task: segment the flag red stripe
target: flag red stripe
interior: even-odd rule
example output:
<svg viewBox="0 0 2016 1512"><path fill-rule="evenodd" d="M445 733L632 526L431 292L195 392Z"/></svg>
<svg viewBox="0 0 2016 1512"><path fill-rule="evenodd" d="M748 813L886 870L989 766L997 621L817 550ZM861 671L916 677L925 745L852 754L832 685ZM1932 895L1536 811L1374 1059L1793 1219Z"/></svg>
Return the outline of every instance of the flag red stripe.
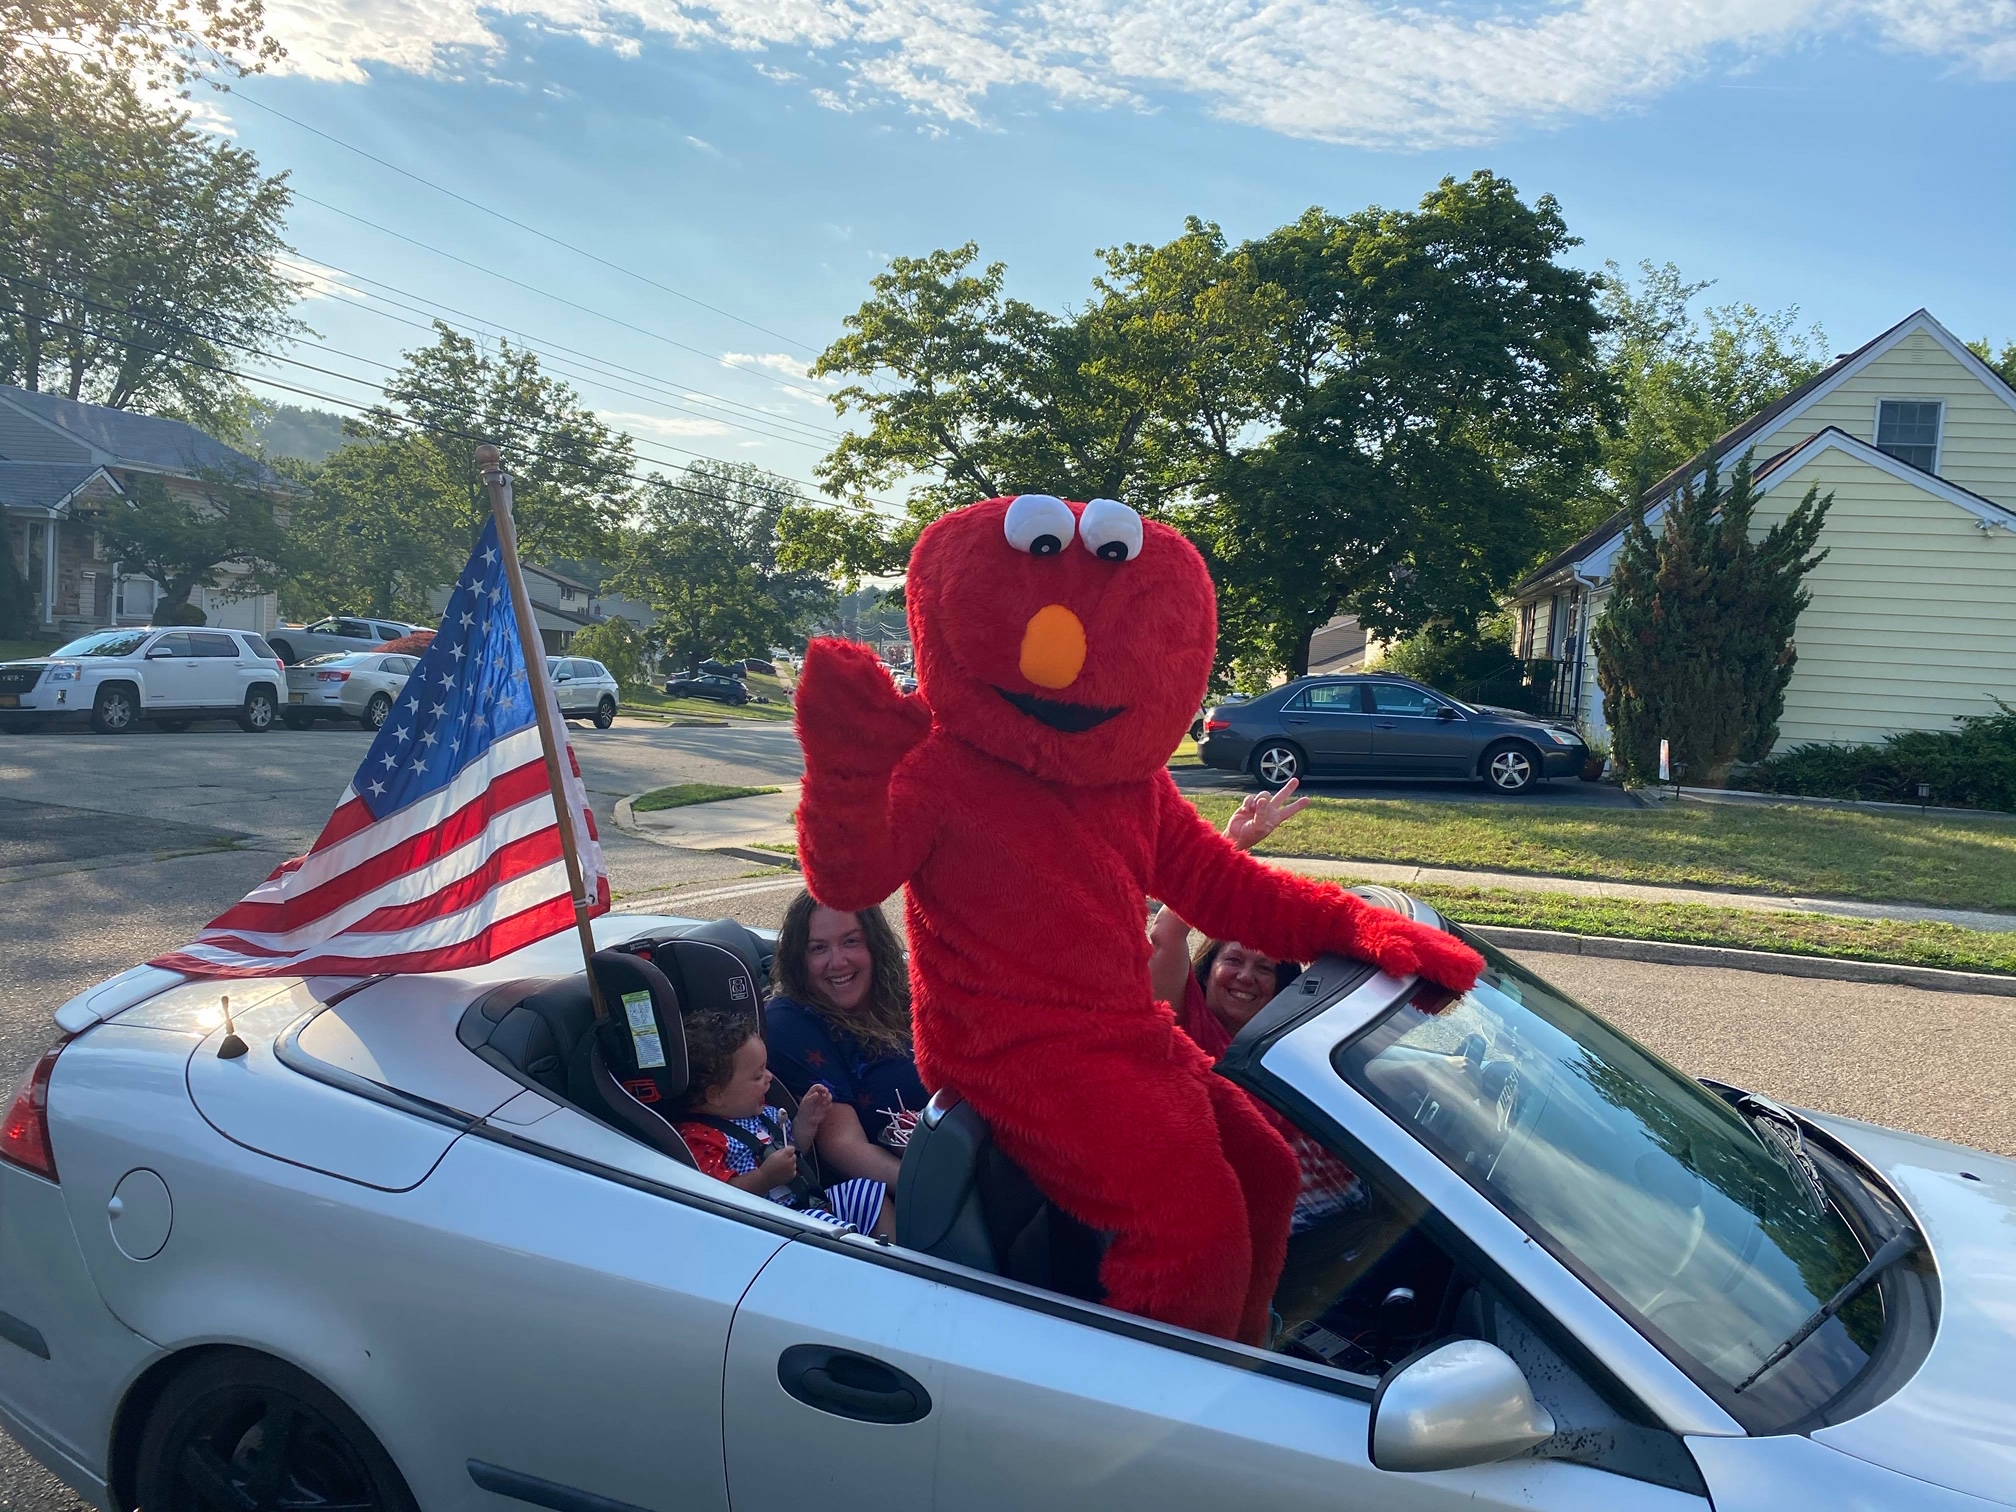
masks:
<svg viewBox="0 0 2016 1512"><path fill-rule="evenodd" d="M209 928L246 930L256 933L277 933L305 926L406 873L424 867L477 838L496 815L549 791L542 758L496 777L481 795L437 825L408 838L319 886L276 903L241 901L212 922Z"/></svg>
<svg viewBox="0 0 2016 1512"><path fill-rule="evenodd" d="M378 821L362 798L354 796L339 805L310 849L310 854L336 844L365 829Z"/></svg>

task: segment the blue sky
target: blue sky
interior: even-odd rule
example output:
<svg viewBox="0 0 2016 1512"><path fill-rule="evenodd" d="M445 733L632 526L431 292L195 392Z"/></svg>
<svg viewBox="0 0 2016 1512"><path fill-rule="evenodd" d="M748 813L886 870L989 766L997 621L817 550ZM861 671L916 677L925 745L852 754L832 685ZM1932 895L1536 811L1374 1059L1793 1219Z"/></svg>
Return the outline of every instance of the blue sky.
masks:
<svg viewBox="0 0 2016 1512"><path fill-rule="evenodd" d="M1442 175L1492 167L1529 195L1556 194L1589 266L1651 258L1718 282L1708 298L1798 307L1841 351L1923 304L1962 337L2016 337L2016 0L1573 0L1564 4L1394 6L1385 0L1061 0L1014 10L982 0L516 0L510 15L458 0L272 0L268 14L291 62L216 102L239 139L294 179L293 245L350 292L303 306L327 346L356 356L295 355L368 378L423 336L405 305L446 304L650 377L575 382L661 466L697 453L751 460L805 480L836 423L801 373L888 257L977 239L1021 296L1052 307L1084 298L1098 245L1173 236L1188 213L1219 221L1235 239L1265 231L1305 209L1411 204ZM731 319L513 229L261 110L262 103L741 318ZM641 330L488 277L359 223L358 215ZM284 379L335 396L369 397L359 386L294 368Z"/></svg>

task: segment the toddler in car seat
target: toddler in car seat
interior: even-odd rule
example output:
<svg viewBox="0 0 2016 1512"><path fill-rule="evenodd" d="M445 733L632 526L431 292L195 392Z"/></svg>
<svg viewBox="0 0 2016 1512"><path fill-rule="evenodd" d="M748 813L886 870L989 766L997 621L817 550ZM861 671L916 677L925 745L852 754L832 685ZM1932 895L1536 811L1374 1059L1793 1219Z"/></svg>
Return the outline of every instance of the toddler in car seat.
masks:
<svg viewBox="0 0 2016 1512"><path fill-rule="evenodd" d="M885 1238L893 1234L893 1210L885 1183L860 1177L820 1189L800 1168L799 1153L810 1151L833 1101L829 1088L815 1084L801 1101L796 1119L767 1099L773 1078L767 1067L767 1050L752 1018L742 1013L689 1014L684 1023L690 1074L683 1108L674 1121L702 1172L812 1216L847 1224Z"/></svg>

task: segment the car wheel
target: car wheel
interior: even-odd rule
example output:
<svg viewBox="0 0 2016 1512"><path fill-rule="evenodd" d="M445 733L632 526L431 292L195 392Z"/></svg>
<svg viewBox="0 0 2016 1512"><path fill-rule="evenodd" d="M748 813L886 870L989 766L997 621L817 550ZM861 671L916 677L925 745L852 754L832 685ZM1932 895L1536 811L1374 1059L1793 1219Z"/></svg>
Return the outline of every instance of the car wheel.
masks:
<svg viewBox="0 0 2016 1512"><path fill-rule="evenodd" d="M274 1512L297 1508L340 1508L347 1512L414 1512L413 1499L391 1458L359 1418L335 1396L292 1367L264 1357L234 1351L204 1358L171 1381L153 1406L138 1451L134 1487L136 1503L149 1512Z"/></svg>
<svg viewBox="0 0 2016 1512"><path fill-rule="evenodd" d="M179 719L157 719L152 722L158 730L170 733L182 733L190 730L193 720Z"/></svg>
<svg viewBox="0 0 2016 1512"><path fill-rule="evenodd" d="M272 693L264 688L254 688L247 694L238 718L240 728L249 733L261 733L270 729L275 719L277 710Z"/></svg>
<svg viewBox="0 0 2016 1512"><path fill-rule="evenodd" d="M371 698L359 720L367 730L375 731L383 727L392 707L392 701L389 695L380 692Z"/></svg>
<svg viewBox="0 0 2016 1512"><path fill-rule="evenodd" d="M1497 791L1508 795L1522 793L1530 788L1539 775L1539 760L1535 751L1530 747L1518 742L1508 742L1488 749L1484 756L1482 766L1487 782Z"/></svg>
<svg viewBox="0 0 2016 1512"><path fill-rule="evenodd" d="M291 665L296 664L297 658L294 649L290 642L284 639L275 639L269 638L268 642L275 654L284 664Z"/></svg>
<svg viewBox="0 0 2016 1512"><path fill-rule="evenodd" d="M605 697L598 706L594 716L594 723L596 728L605 730L611 727L616 716L617 708L615 701Z"/></svg>
<svg viewBox="0 0 2016 1512"><path fill-rule="evenodd" d="M1252 771L1257 780L1270 789L1278 789L1304 774L1305 759L1300 749L1288 741L1271 741L1262 746L1252 758Z"/></svg>
<svg viewBox="0 0 2016 1512"><path fill-rule="evenodd" d="M112 734L126 733L132 729L138 714L135 696L131 689L117 685L101 687L94 701L90 718L92 728L99 733Z"/></svg>

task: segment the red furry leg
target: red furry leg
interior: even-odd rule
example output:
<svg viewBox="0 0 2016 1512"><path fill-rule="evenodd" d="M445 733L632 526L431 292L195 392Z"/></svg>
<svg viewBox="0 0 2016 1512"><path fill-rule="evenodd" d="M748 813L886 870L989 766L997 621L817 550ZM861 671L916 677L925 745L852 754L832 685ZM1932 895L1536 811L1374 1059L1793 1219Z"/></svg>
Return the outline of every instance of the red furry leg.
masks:
<svg viewBox="0 0 2016 1512"><path fill-rule="evenodd" d="M1216 1075L1207 1082L1225 1153L1243 1189L1252 1244L1252 1268L1241 1311L1238 1338L1249 1345L1265 1346L1272 1300L1283 1267L1295 1203L1300 1187L1300 1167L1291 1149L1243 1090Z"/></svg>
<svg viewBox="0 0 2016 1512"><path fill-rule="evenodd" d="M1000 1058L952 1079L994 1130L997 1141L1051 1199L1085 1223L1115 1235L1100 1270L1109 1306L1223 1338L1236 1337L1253 1267L1250 1231L1238 1180L1226 1159L1206 1082L1193 1067L1167 1054L1087 1045L1077 1040L1059 1043L1051 1054L1024 1044L1012 1063ZM1009 1086L1002 1074L1008 1063L1031 1068L1029 1086ZM1060 1082L1057 1067L1070 1068Z"/></svg>

